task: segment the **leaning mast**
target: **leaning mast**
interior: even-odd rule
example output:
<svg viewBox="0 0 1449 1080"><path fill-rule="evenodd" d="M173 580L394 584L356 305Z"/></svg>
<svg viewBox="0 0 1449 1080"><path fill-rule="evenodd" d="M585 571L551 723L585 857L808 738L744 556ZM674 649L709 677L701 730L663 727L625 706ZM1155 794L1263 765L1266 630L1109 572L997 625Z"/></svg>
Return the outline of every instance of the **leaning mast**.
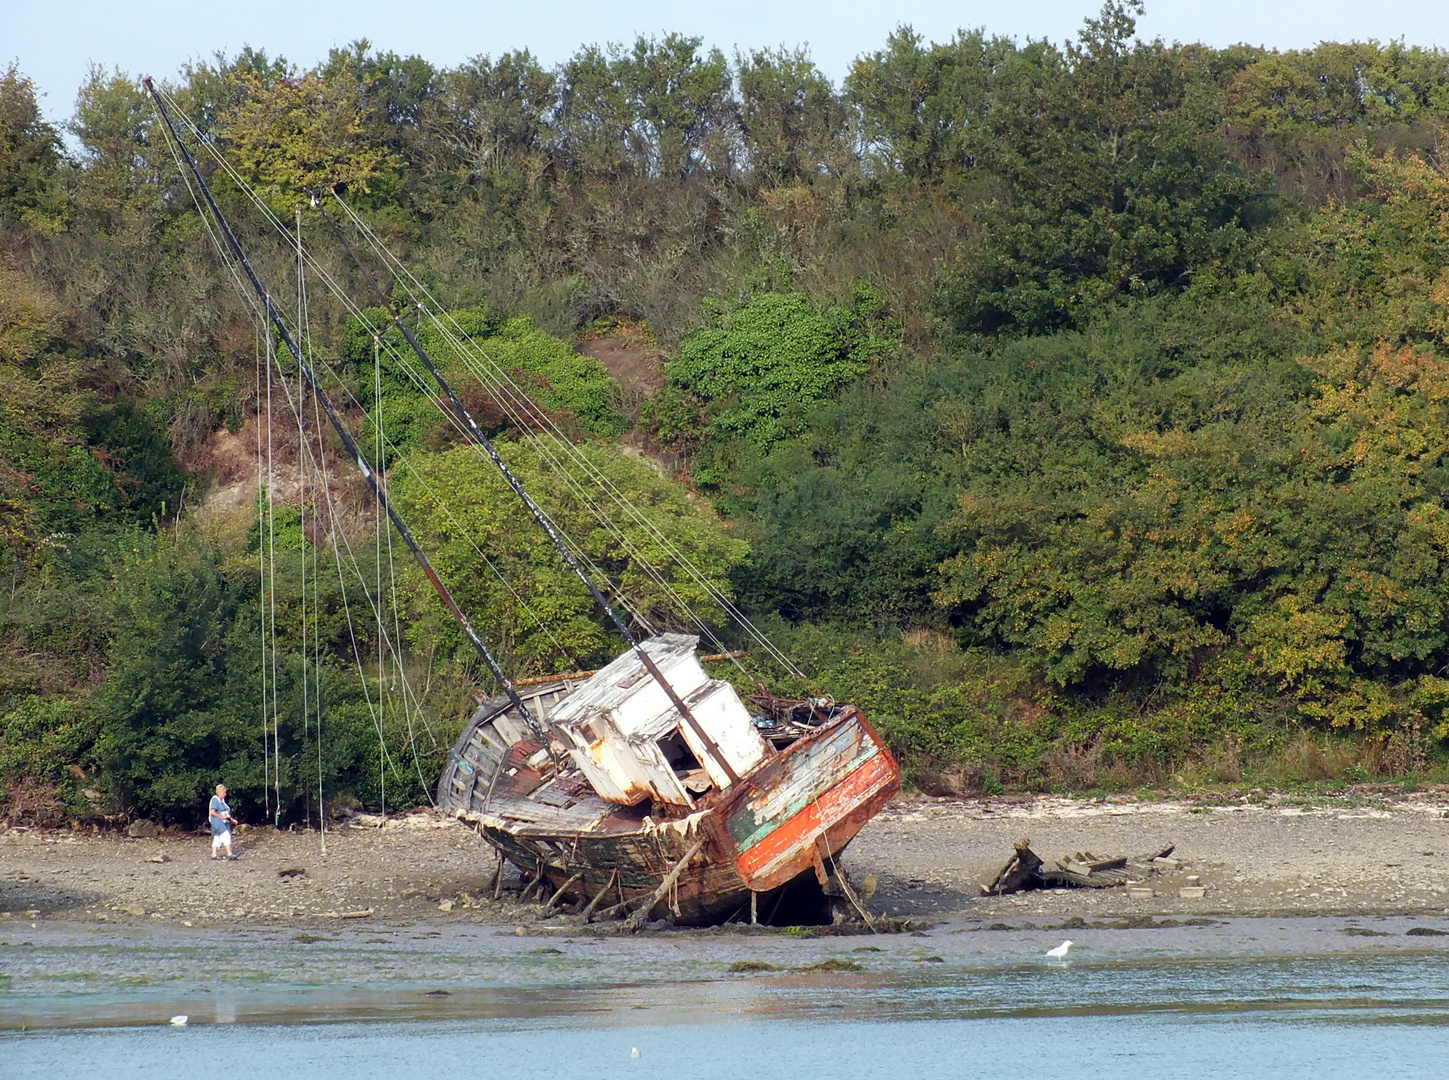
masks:
<svg viewBox="0 0 1449 1080"><path fill-rule="evenodd" d="M548 740L541 726L529 710L499 663L444 584L387 496L378 476L364 457L315 375L302 350L298 347L268 292L261 282L214 197L193 156L179 136L166 106L150 77L145 77L143 83L156 105L165 126L184 159L235 260L245 274L265 312L266 317L298 364L299 371L324 411L332 427L367 482L372 493L440 598L456 620L476 652L524 720L547 747Z"/></svg>
<svg viewBox="0 0 1449 1080"><path fill-rule="evenodd" d="M703 743L718 755L721 766L732 783L740 779L715 742L691 712L615 608L604 595L576 555L501 456L492 442L479 426L443 374L425 350L388 295L361 259L335 221L322 209L322 214L388 312L392 321L446 398L451 409L473 442L483 450L568 565L587 588L598 606L605 613L651 677L663 690L676 710Z"/></svg>

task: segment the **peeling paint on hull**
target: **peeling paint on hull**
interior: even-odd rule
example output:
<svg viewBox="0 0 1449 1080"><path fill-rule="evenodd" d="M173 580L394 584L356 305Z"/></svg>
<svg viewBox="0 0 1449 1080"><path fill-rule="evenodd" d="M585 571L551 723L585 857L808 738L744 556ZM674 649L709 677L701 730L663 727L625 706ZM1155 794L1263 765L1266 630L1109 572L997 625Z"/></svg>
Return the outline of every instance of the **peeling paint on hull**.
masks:
<svg viewBox="0 0 1449 1080"><path fill-rule="evenodd" d="M710 793L688 817L651 821L641 808L604 803L586 787L565 798L549 787L560 784L526 763L540 751L539 743L519 739L487 769L465 731L439 789L439 808L474 823L485 839L530 878L538 875L571 902L597 899L597 913L625 902L630 909L652 896L679 862L702 838L704 843L650 913L683 924L713 923L748 913L751 893L766 894L813 870L817 859L833 860L900 787L900 767L859 710L847 705L836 716L769 758L722 793Z"/></svg>

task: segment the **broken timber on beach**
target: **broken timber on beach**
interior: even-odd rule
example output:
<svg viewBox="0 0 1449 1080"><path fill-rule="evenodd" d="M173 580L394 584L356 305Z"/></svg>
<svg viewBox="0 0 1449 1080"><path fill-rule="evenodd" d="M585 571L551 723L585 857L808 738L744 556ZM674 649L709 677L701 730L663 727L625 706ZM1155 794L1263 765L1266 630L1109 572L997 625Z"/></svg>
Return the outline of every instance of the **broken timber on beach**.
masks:
<svg viewBox="0 0 1449 1080"><path fill-rule="evenodd" d="M828 921L829 897L853 895L836 860L853 837L899 788L900 769L877 733L854 705L753 698L761 715L753 716L728 682L710 679L695 653L696 637L661 633L641 644L687 706L695 724L686 724L632 651L585 680L544 683L520 691L535 721L550 732L546 748L505 697L483 703L461 735L439 782L438 808L475 824L483 836L527 875L572 901L640 921L651 914L693 924L721 921L756 909L766 920L782 903L812 921Z"/></svg>
<svg viewBox="0 0 1449 1080"><path fill-rule="evenodd" d="M1054 868L1047 868L1041 858L1030 849L1030 840L1020 840L1014 846L1014 854L990 884L982 886L982 896L994 896L1046 888L1101 888L1127 885L1159 872L1161 868L1153 861L1169 857L1176 847L1171 845L1155 853L1132 858L1126 857L1101 858L1084 851L1060 860Z"/></svg>

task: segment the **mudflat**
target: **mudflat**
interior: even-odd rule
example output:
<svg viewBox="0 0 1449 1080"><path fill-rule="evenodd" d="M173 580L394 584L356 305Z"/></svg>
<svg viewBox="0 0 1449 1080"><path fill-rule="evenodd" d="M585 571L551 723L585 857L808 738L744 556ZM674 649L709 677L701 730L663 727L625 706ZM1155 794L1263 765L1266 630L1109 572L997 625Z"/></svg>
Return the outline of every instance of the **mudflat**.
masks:
<svg viewBox="0 0 1449 1080"><path fill-rule="evenodd" d="M857 883L873 873L880 884L870 907L880 913L913 918L995 921L1069 917L1317 915L1442 915L1449 911L1449 789L1408 794L1375 792L1300 800L1264 797L1206 802L1048 797L948 800L902 797L869 824L846 854L845 862ZM511 898L491 899L495 854L470 828L426 811L328 831L325 855L319 833L241 828L235 861L212 861L206 835L166 834L146 839L76 830L0 829L0 920L61 920L156 924L309 926L398 922L542 924L566 918ZM1150 854L1173 844L1175 862L1129 888L1055 890L986 898L979 894L1024 838L1048 862L1086 852L1101 856Z"/></svg>

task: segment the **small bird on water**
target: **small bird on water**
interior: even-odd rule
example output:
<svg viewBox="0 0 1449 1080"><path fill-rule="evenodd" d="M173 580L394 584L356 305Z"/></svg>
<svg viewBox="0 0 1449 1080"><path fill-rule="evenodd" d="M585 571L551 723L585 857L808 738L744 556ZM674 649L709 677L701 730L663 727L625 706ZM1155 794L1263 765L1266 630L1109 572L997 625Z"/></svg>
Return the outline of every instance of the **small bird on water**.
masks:
<svg viewBox="0 0 1449 1080"><path fill-rule="evenodd" d="M186 1014L180 1014L170 1018L170 1024L174 1026L186 1026L190 1017Z"/></svg>
<svg viewBox="0 0 1449 1080"><path fill-rule="evenodd" d="M1065 958L1070 948L1074 943L1070 940L1064 940L1062 944L1047 951L1045 955L1051 958Z"/></svg>
<svg viewBox="0 0 1449 1080"><path fill-rule="evenodd" d="M638 1058L641 1056L640 1052L637 1047L633 1047L635 1048L631 1048L631 1058Z"/></svg>

